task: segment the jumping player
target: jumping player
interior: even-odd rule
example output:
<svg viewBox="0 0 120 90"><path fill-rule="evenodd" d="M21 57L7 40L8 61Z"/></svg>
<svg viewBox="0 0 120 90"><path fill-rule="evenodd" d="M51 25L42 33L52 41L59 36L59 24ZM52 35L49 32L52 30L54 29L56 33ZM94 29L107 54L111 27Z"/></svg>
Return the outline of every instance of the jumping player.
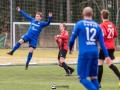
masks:
<svg viewBox="0 0 120 90"><path fill-rule="evenodd" d="M13 55L13 54L21 45L22 44L28 42L29 42L29 51L26 63L25 69L27 70L28 68L28 66L33 54L33 52L36 47L40 33L43 27L48 26L49 25L51 21L52 14L53 13L49 12L48 21L47 22L41 21L42 19L42 13L41 12L37 12L35 18L33 18L31 17L21 10L19 9L21 8L17 7L17 11L21 13L20 14L24 16L25 18L31 22L30 26L26 34L24 34L21 38L16 44L13 48L12 51L11 51L6 54L12 55Z"/></svg>
<svg viewBox="0 0 120 90"><path fill-rule="evenodd" d="M68 31L66 29L66 25L63 23L60 24L60 28L61 34L56 36L55 35L55 39L59 47L58 60L58 64L59 66L64 68L66 72L65 76L71 76L71 75L74 71L74 69L68 66L65 62L66 55L68 50Z"/></svg>
<svg viewBox="0 0 120 90"><path fill-rule="evenodd" d="M108 53L104 44L102 31L100 27L97 23L92 20L93 12L92 8L88 7L84 8L82 13L84 18L83 20L77 22L73 30L70 40L69 46L70 52L69 51L70 55L72 52L72 48L75 40L78 35L78 44L79 50L78 48L79 52L78 57L77 72L79 80L82 84L87 90L99 90L99 84L97 79L98 63L98 50L97 41L101 42L100 43L101 48L102 48L105 55L106 60L108 61L111 59L108 57ZM87 77L90 77L90 80L87 79Z"/></svg>

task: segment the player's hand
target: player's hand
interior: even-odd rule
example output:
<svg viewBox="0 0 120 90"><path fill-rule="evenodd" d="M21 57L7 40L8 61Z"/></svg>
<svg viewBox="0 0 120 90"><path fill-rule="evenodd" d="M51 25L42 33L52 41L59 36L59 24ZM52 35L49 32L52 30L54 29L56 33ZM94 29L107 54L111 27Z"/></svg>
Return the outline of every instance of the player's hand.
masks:
<svg viewBox="0 0 120 90"><path fill-rule="evenodd" d="M49 17L52 17L52 12L49 12Z"/></svg>
<svg viewBox="0 0 120 90"><path fill-rule="evenodd" d="M57 36L54 36L54 39L57 40Z"/></svg>
<svg viewBox="0 0 120 90"><path fill-rule="evenodd" d="M61 37L59 36L61 35L57 35L57 38Z"/></svg>
<svg viewBox="0 0 120 90"><path fill-rule="evenodd" d="M18 7L15 9L19 12L20 11L20 7Z"/></svg>
<svg viewBox="0 0 120 90"><path fill-rule="evenodd" d="M110 57L106 57L105 59L108 65L111 65L112 64L111 61Z"/></svg>

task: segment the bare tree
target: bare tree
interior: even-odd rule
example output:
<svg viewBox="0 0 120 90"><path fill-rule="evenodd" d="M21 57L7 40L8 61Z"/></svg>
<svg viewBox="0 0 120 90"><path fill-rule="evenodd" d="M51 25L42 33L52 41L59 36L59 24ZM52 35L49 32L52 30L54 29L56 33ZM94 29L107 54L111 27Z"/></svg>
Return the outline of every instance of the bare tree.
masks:
<svg viewBox="0 0 120 90"><path fill-rule="evenodd" d="M119 24L118 26L119 20L119 14L120 10L119 5L120 1L118 0L116 0L117 10L117 11L116 15L117 13L116 18L116 25L117 31L119 28ZM119 37L117 37L116 42L116 47L120 46L119 45Z"/></svg>

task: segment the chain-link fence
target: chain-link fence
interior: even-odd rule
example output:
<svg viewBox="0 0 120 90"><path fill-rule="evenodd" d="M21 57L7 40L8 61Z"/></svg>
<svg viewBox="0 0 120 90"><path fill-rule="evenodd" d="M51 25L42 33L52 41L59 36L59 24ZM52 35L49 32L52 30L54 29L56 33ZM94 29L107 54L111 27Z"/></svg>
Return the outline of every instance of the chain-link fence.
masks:
<svg viewBox="0 0 120 90"><path fill-rule="evenodd" d="M61 22L74 23L81 19L82 19L82 11L84 7L89 6L93 8L94 12L94 20L99 23L101 22L100 11L103 9L108 9L110 12L110 19L116 26L119 34L120 35L120 4L120 0L1 0L0 3L0 11L1 9L0 16L0 33L4 32L8 32L9 34L8 39L8 43L11 43L10 42L10 37L12 33L9 32L12 32L12 29L10 29L11 26L9 25L12 25L11 22L26 22L27 20L23 17L16 11L16 7L18 6L28 14L33 17L35 16L35 12L39 11L43 13L43 20L46 20L47 18L48 12L53 12L53 17L52 22L56 23ZM116 42L118 46L120 43L120 36L118 36L117 41ZM11 17L12 14L12 19ZM11 38L12 41L12 36ZM11 5L12 3L12 7ZM7 44L9 45L11 44Z"/></svg>

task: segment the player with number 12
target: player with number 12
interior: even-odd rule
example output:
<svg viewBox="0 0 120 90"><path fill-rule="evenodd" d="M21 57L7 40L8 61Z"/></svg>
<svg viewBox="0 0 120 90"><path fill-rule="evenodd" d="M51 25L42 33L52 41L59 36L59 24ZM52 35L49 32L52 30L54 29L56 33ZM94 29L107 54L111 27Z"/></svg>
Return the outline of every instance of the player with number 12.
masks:
<svg viewBox="0 0 120 90"><path fill-rule="evenodd" d="M79 50L78 48L79 53L78 55L77 72L79 80L84 87L88 90L99 90L99 84L97 79L98 59L98 47L97 43L99 40L100 44L101 48L102 48L105 55L107 61L110 61L110 58L108 57L108 53L106 48L104 44L102 31L100 27L96 22L92 20L93 12L92 8L88 7L84 8L82 13L84 18L83 20L77 22L74 28L70 39L69 47L70 53L69 51L70 55L72 52L72 48L75 40L78 35L78 44ZM87 79L87 77L90 77L90 80Z"/></svg>

